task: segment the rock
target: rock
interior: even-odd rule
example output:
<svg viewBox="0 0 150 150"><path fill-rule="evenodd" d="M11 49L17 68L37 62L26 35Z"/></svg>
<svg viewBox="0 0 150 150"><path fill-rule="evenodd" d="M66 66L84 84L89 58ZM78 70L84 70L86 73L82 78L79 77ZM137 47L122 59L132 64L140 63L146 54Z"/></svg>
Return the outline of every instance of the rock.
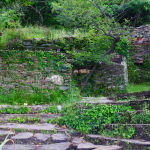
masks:
<svg viewBox="0 0 150 150"><path fill-rule="evenodd" d="M108 146L100 145L95 145L91 143L87 142L83 143L82 143L78 145L77 150L94 150L92 149L97 150L115 150L122 149L122 147L115 145Z"/></svg>
<svg viewBox="0 0 150 150"><path fill-rule="evenodd" d="M71 87L67 86L61 86L59 87L61 90L65 90L64 91L69 89Z"/></svg>
<svg viewBox="0 0 150 150"><path fill-rule="evenodd" d="M56 128L56 125L48 124L49 123L39 124L32 124L34 125L24 124L10 123L5 123L7 124L0 125L0 128L7 128L11 129L12 128L21 129L36 130L43 130L54 131L52 130Z"/></svg>
<svg viewBox="0 0 150 150"><path fill-rule="evenodd" d="M86 69L80 69L79 72L79 74L89 74L90 72L90 70Z"/></svg>
<svg viewBox="0 0 150 150"><path fill-rule="evenodd" d="M51 144L47 145L36 145L38 146L32 145L25 145L15 144L15 148L14 145L4 145L3 150L67 150L71 147L71 143L70 142L66 142L64 143Z"/></svg>
<svg viewBox="0 0 150 150"><path fill-rule="evenodd" d="M26 80L26 84L32 84L33 80L34 79L29 79L31 80Z"/></svg>
<svg viewBox="0 0 150 150"><path fill-rule="evenodd" d="M50 81L57 85L62 85L63 83L63 77L59 75L53 75L50 79Z"/></svg>
<svg viewBox="0 0 150 150"><path fill-rule="evenodd" d="M97 148L94 144L87 142L83 143L78 144L77 149L78 150L90 150L96 148Z"/></svg>
<svg viewBox="0 0 150 150"><path fill-rule="evenodd" d="M37 134L34 135L38 140L45 141L50 138L50 134L49 134L35 133Z"/></svg>
<svg viewBox="0 0 150 150"><path fill-rule="evenodd" d="M60 105L58 105L57 108L60 112L62 110L62 106Z"/></svg>
<svg viewBox="0 0 150 150"><path fill-rule="evenodd" d="M123 148L121 146L113 145L109 146L103 146L92 150L121 150Z"/></svg>
<svg viewBox="0 0 150 150"><path fill-rule="evenodd" d="M3 149L1 150L35 150L35 146L33 145L24 145L17 144L13 145L4 145Z"/></svg>
<svg viewBox="0 0 150 150"><path fill-rule="evenodd" d="M32 137L33 135L33 133L29 132L21 132L23 133L19 133L14 136L10 137L15 140L28 139Z"/></svg>
<svg viewBox="0 0 150 150"><path fill-rule="evenodd" d="M15 133L11 131L1 130L0 131L0 135L9 135L7 134L11 135L15 134Z"/></svg>
<svg viewBox="0 0 150 150"><path fill-rule="evenodd" d="M53 144L47 145L40 145L40 146L35 149L37 150L67 150L71 147L71 143L69 142L64 142L62 143Z"/></svg>
<svg viewBox="0 0 150 150"><path fill-rule="evenodd" d="M79 144L84 142L86 141L80 138L76 137L74 138L73 138L72 142L73 146L77 147Z"/></svg>
<svg viewBox="0 0 150 150"><path fill-rule="evenodd" d="M51 136L52 140L54 143L67 142L68 140L65 134L54 134L52 135Z"/></svg>
<svg viewBox="0 0 150 150"><path fill-rule="evenodd" d="M2 64L2 57L0 57L0 64Z"/></svg>
<svg viewBox="0 0 150 150"><path fill-rule="evenodd" d="M77 74L78 72L78 70L74 70L73 73Z"/></svg>

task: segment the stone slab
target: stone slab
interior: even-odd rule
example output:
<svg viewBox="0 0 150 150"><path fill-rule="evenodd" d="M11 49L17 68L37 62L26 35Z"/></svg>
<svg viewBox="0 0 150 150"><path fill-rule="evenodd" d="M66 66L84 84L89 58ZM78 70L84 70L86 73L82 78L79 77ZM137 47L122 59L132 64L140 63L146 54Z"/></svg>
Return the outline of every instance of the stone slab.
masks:
<svg viewBox="0 0 150 150"><path fill-rule="evenodd" d="M32 137L33 135L33 133L29 132L21 132L23 133L19 133L14 136L11 137L11 139L17 140L28 139Z"/></svg>
<svg viewBox="0 0 150 150"><path fill-rule="evenodd" d="M92 149L101 150L117 150L122 148L122 147L115 145L108 146L100 145L95 145L91 143L87 142L86 143L82 143L78 145L77 150L94 150Z"/></svg>
<svg viewBox="0 0 150 150"><path fill-rule="evenodd" d="M80 143L82 143L87 142L85 140L81 138L76 137L74 138L73 138L72 142L73 146L77 147Z"/></svg>
<svg viewBox="0 0 150 150"><path fill-rule="evenodd" d="M14 145L3 145L5 146L1 149L4 150L35 150L35 146L33 145L24 145L16 144Z"/></svg>
<svg viewBox="0 0 150 150"><path fill-rule="evenodd" d="M38 140L45 141L50 138L50 134L49 134L35 133L37 134L34 135Z"/></svg>
<svg viewBox="0 0 150 150"><path fill-rule="evenodd" d="M52 134L51 136L52 140L54 143L67 142L68 140L65 134Z"/></svg>
<svg viewBox="0 0 150 150"><path fill-rule="evenodd" d="M79 102L86 103L92 103L93 104L98 103L102 104L109 103L113 103L114 101L109 99L108 97L83 97L83 100Z"/></svg>
<svg viewBox="0 0 150 150"><path fill-rule="evenodd" d="M40 145L38 148L37 146L35 150L67 150L71 147L71 143L69 142L61 142L63 143L59 143L47 145Z"/></svg>
<svg viewBox="0 0 150 150"><path fill-rule="evenodd" d="M15 148L13 145L5 145L2 150L65 150L70 149L68 148L72 145L71 144L70 142L66 142L62 143L53 144L45 145L37 145L39 146L31 145L23 145L15 144Z"/></svg>
<svg viewBox="0 0 150 150"><path fill-rule="evenodd" d="M0 128L6 128L10 129L14 128L19 129L34 130L45 130L52 131L57 128L54 128L57 126L55 125L46 123L42 124L30 124L32 125L28 124L23 124L11 123L8 123L0 125Z"/></svg>
<svg viewBox="0 0 150 150"><path fill-rule="evenodd" d="M87 135L87 137L94 138L98 138L106 140L117 141L127 142L133 144L146 146L150 146L150 141L142 140L127 139L116 138L106 137L105 136L90 134L92 135L88 134L90 135Z"/></svg>
<svg viewBox="0 0 150 150"><path fill-rule="evenodd" d="M25 117L29 118L33 118L38 114L0 114L0 120L3 121L7 121L9 117L10 118ZM56 118L56 119L62 115L58 114L39 114L40 122L44 122L48 120L46 119L51 119Z"/></svg>
<svg viewBox="0 0 150 150"><path fill-rule="evenodd" d="M15 133L11 131L1 130L0 131L0 135L9 135L7 134L11 135L14 135Z"/></svg>
<svg viewBox="0 0 150 150"><path fill-rule="evenodd" d="M121 150L123 148L121 146L113 145L109 146L103 146L92 150Z"/></svg>
<svg viewBox="0 0 150 150"><path fill-rule="evenodd" d="M32 106L34 105L30 105L27 107L31 108L31 111L39 111L48 107L49 106L51 105L36 105ZM11 107L16 109L20 107L21 106L15 105L11 106L13 105L0 105L0 109L2 109L2 107L6 108L7 107Z"/></svg>

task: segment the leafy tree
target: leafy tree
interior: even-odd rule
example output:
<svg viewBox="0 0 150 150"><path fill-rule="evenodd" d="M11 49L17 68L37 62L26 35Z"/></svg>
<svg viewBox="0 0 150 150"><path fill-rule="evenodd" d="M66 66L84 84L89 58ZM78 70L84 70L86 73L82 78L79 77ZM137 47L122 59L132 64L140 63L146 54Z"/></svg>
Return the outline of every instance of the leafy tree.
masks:
<svg viewBox="0 0 150 150"><path fill-rule="evenodd" d="M9 6L13 4L13 3L17 1L18 0L1 0L0 3L0 8L3 8L5 6ZM26 5L30 4L30 1L28 0L20 0L20 2L21 2L25 5Z"/></svg>
<svg viewBox="0 0 150 150"><path fill-rule="evenodd" d="M83 27L87 27L89 30L89 36L87 37L89 42L86 44L89 46L84 47L80 53L75 52L77 51L72 51L73 54L76 59L80 59L80 63L85 61L85 60L89 62L94 62L94 64L89 74L88 74L83 86L81 90L81 92L83 91L90 77L99 63L99 62L108 60L108 54L112 53L116 48L117 53L121 53L125 55L127 55L127 48L123 49L123 52L120 46L125 46L129 45L127 40L123 35L122 29L119 23L118 24L117 16L115 15L117 12L113 13L113 11L111 7L112 3L117 3L117 5L121 5L122 3L126 3L126 1L107 0L108 1L102 0L73 0L75 1L67 0L59 0L59 2L52 2L53 10L58 14L57 19L57 20L65 26ZM121 11L122 15L124 15L123 11L122 13Z"/></svg>
<svg viewBox="0 0 150 150"><path fill-rule="evenodd" d="M55 19L55 15L51 12L52 6L51 8L51 3L57 0L33 0L35 1L31 1L30 5L26 6L23 6L22 9L23 13L25 14L23 18L22 19L22 23L24 24L29 23L33 24L37 24L49 26L58 24L58 23Z"/></svg>
<svg viewBox="0 0 150 150"><path fill-rule="evenodd" d="M139 26L141 25L150 23L150 1L148 0L132 0L127 3L123 5L117 5L115 4L111 6L113 10L114 15L116 15L115 11L116 12L120 12L118 13L121 14L121 12L125 11L126 12L124 16L118 15L118 17L117 17L120 23L124 23L125 21L126 25L131 26Z"/></svg>

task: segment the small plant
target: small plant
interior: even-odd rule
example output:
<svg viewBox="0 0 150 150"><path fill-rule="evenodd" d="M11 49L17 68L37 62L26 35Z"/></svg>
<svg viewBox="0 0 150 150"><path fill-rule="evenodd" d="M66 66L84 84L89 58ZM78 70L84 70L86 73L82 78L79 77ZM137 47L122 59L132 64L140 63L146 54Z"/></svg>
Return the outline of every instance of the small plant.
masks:
<svg viewBox="0 0 150 150"><path fill-rule="evenodd" d="M13 145L14 143L15 142L11 139L8 139L9 133L3 142L2 142L0 146L0 150L2 150L4 146L8 141L12 141ZM14 150L14 148L12 149Z"/></svg>
<svg viewBox="0 0 150 150"><path fill-rule="evenodd" d="M23 114L27 113L27 114L32 111L31 110L29 107L23 106L18 106L20 107L16 109L12 107L5 107L7 108L2 107L2 110L1 108L0 113L5 114Z"/></svg>

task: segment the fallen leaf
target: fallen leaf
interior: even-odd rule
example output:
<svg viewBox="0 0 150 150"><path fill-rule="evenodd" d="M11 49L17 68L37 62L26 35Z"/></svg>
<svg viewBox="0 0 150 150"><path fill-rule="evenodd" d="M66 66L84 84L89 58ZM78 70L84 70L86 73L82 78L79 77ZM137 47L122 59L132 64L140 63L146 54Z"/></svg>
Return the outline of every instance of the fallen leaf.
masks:
<svg viewBox="0 0 150 150"><path fill-rule="evenodd" d="M85 137L80 137L82 139Z"/></svg>

